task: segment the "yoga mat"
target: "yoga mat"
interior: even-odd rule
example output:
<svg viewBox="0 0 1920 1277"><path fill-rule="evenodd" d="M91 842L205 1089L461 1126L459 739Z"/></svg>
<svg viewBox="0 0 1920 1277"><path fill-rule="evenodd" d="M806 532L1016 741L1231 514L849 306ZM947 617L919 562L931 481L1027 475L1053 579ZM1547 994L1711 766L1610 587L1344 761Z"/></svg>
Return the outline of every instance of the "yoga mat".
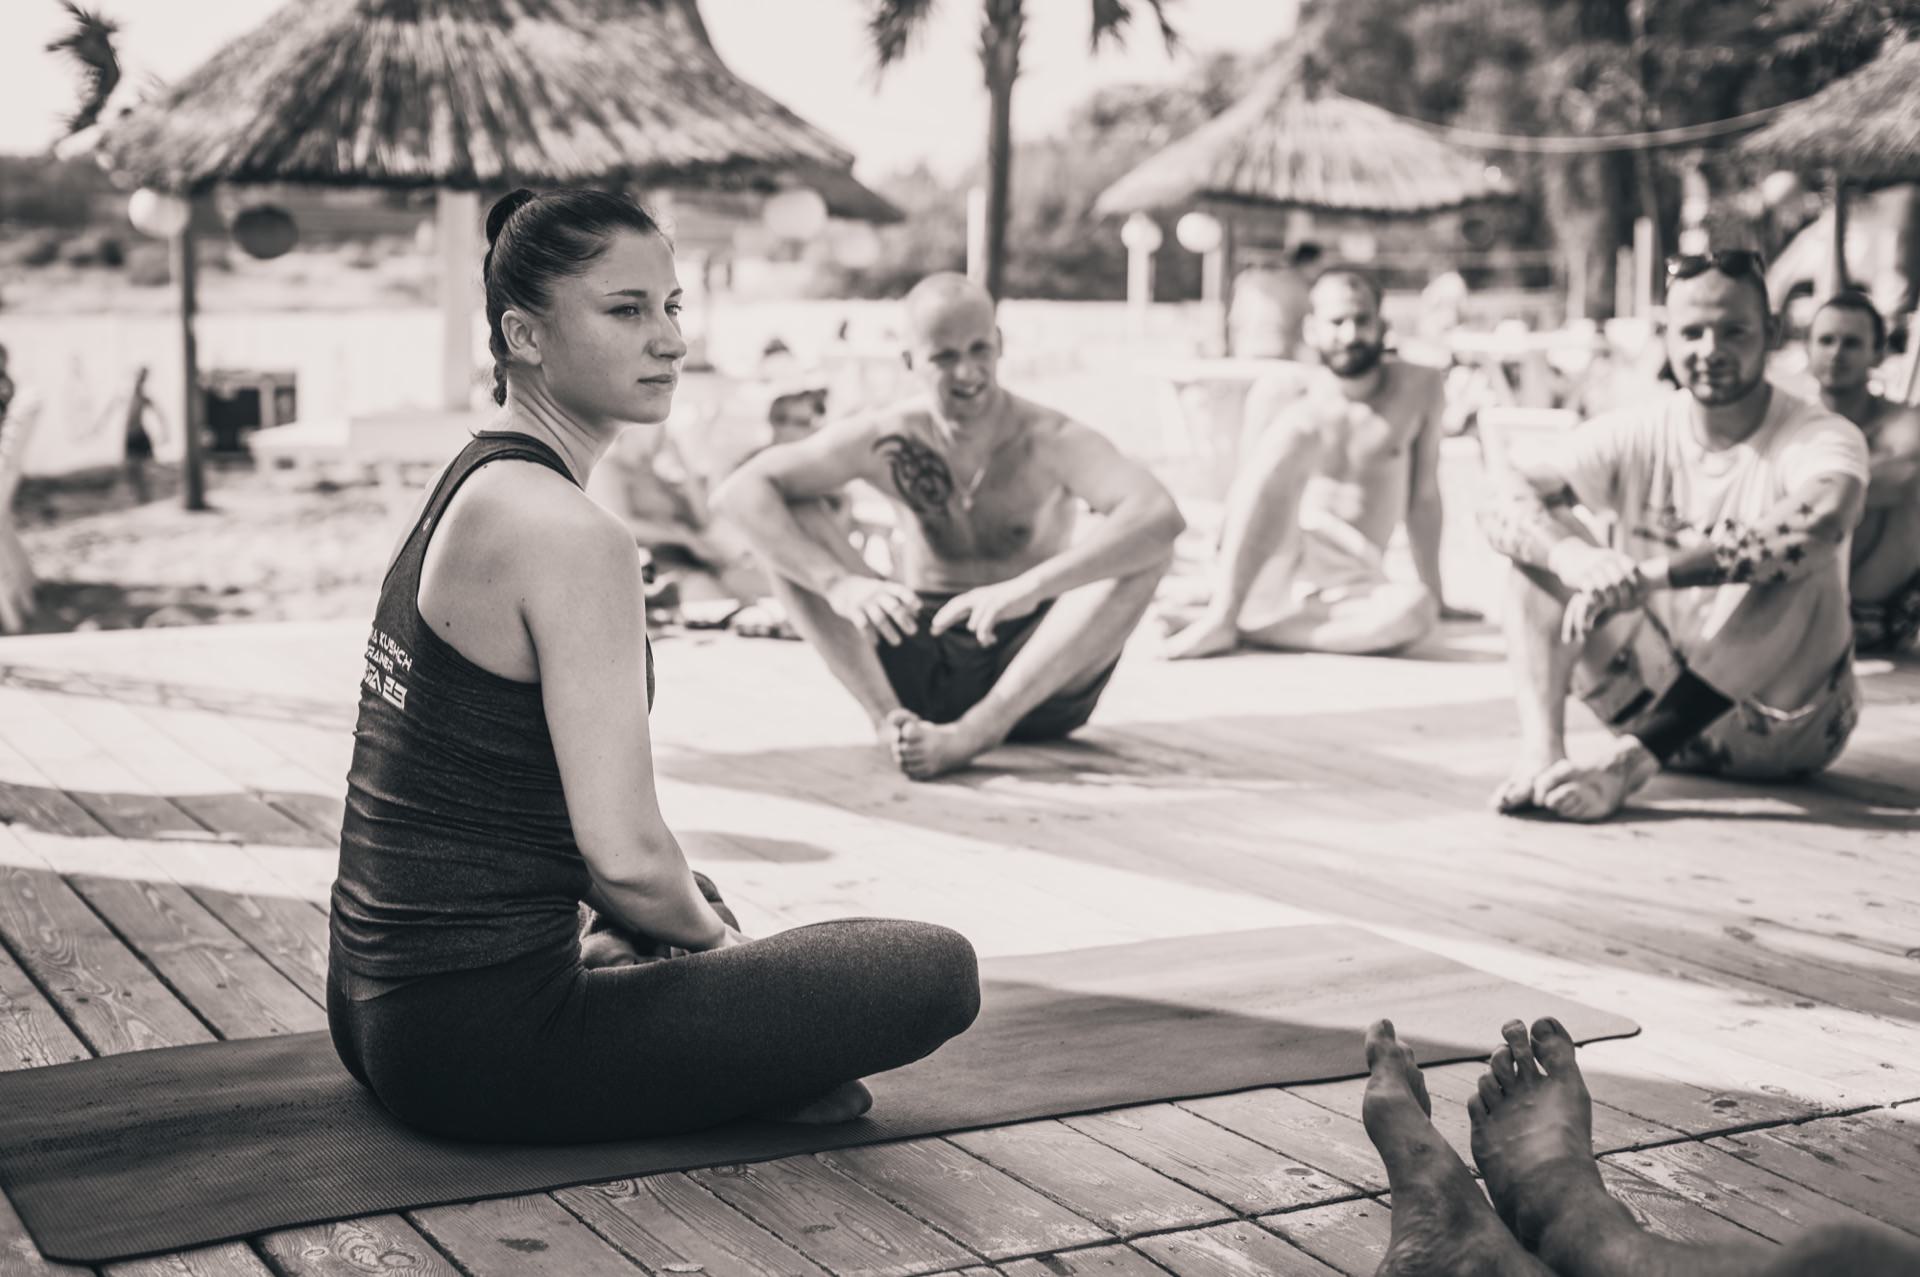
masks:
<svg viewBox="0 0 1920 1277"><path fill-rule="evenodd" d="M0 1074L0 1184L46 1257L92 1264L320 1221L706 1166L722 1165L1140 1103L1364 1074L1363 1028L1386 1015L1425 1063L1487 1056L1504 1020L1554 1014L1579 1041L1637 1033L1632 1022L1350 927L1309 925L983 961L983 1011L973 1028L927 1059L869 1080L876 1104L867 1118L826 1128L747 1121L687 1136L562 1147L466 1144L420 1136L397 1123L342 1069L324 1032L169 1048Z"/></svg>

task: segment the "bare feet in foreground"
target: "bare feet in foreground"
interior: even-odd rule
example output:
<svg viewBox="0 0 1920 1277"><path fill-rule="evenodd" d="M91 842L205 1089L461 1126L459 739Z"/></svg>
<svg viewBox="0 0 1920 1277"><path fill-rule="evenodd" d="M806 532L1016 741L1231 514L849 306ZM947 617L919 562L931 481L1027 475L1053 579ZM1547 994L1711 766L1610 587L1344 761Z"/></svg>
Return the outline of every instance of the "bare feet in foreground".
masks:
<svg viewBox="0 0 1920 1277"><path fill-rule="evenodd" d="M1203 658L1230 653L1238 644L1238 629L1234 619L1208 610L1183 629L1169 636L1163 649L1165 657L1171 660Z"/></svg>
<svg viewBox="0 0 1920 1277"><path fill-rule="evenodd" d="M1538 1247L1544 1234L1563 1214L1591 1207L1600 1198L1610 1205L1592 1150L1592 1103L1575 1059L1575 1044L1556 1019L1540 1019L1529 1029L1517 1019L1503 1026L1504 1045L1496 1050L1469 1106L1473 1155L1501 1218L1529 1249Z"/></svg>
<svg viewBox="0 0 1920 1277"><path fill-rule="evenodd" d="M1393 1202L1390 1245L1376 1277L1452 1277L1457 1274L1486 1274L1501 1277L1550 1277L1550 1270L1528 1255L1497 1217L1457 1154L1446 1144L1430 1120L1431 1105L1412 1053L1396 1039L1391 1022L1382 1020L1369 1029L1366 1046L1370 1074L1363 1104L1364 1125L1387 1169Z"/></svg>
<svg viewBox="0 0 1920 1277"><path fill-rule="evenodd" d="M896 765L911 779L928 780L965 767L995 742L979 741L962 723L934 724L903 708L891 712L881 721L879 733Z"/></svg>
<svg viewBox="0 0 1920 1277"><path fill-rule="evenodd" d="M865 1114L873 1105L873 1096L864 1083L856 1079L842 1084L815 1099L790 1108L771 1111L763 1115L769 1120L797 1124L830 1124L852 1120Z"/></svg>
<svg viewBox="0 0 1920 1277"><path fill-rule="evenodd" d="M1539 806L1544 793L1539 787L1539 781L1550 770L1565 763L1564 753L1550 753L1540 757L1528 756L1521 759L1493 794L1491 804L1499 814L1518 814L1536 810Z"/></svg>

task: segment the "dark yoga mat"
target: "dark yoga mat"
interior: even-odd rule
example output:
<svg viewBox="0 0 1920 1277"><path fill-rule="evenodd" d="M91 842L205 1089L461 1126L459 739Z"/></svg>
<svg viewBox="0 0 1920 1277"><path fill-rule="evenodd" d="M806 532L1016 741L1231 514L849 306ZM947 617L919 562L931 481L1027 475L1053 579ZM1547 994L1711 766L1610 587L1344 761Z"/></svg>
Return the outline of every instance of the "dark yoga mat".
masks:
<svg viewBox="0 0 1920 1277"><path fill-rule="evenodd" d="M129 1053L83 1062L0 1074L0 1182L45 1256L84 1264L177 1249L299 1224L1078 1113L1129 1104L1360 1075L1364 1026L1387 1015L1425 1063L1486 1056L1506 1019L1556 1015L1580 1041L1637 1033L1631 1021L1506 981L1352 927L1309 925L984 961L982 1014L973 1029L928 1059L870 1080L876 1103L868 1118L828 1128L745 1122L689 1136L566 1147L477 1145L427 1138L398 1125L341 1067L324 1032Z"/></svg>

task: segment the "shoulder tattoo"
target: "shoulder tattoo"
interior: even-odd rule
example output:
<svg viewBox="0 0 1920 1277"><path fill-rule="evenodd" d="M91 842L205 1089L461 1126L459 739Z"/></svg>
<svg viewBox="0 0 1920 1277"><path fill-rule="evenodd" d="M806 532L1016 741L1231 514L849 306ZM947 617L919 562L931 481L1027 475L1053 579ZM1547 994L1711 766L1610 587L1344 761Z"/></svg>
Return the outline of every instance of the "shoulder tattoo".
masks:
<svg viewBox="0 0 1920 1277"><path fill-rule="evenodd" d="M952 499L955 487L951 472L943 458L926 444L904 433L882 435L874 444L873 449L887 458L895 487L915 514L927 515L943 511Z"/></svg>

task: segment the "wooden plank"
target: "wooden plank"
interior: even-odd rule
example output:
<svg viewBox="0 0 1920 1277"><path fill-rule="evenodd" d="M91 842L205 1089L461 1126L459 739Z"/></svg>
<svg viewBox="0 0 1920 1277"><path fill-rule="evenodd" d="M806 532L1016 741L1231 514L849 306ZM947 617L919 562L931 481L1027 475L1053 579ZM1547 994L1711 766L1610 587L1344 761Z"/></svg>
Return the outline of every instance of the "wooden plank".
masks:
<svg viewBox="0 0 1920 1277"><path fill-rule="evenodd" d="M304 1032L327 1027L323 1004L299 990L178 885L75 875L71 884L204 1020L223 1037L234 1038Z"/></svg>
<svg viewBox="0 0 1920 1277"><path fill-rule="evenodd" d="M1709 1146L1861 1211L1895 1227L1920 1235L1920 1152L1913 1147L1914 1131L1899 1132L1876 1113L1814 1121L1802 1125L1711 1139Z"/></svg>
<svg viewBox="0 0 1920 1277"><path fill-rule="evenodd" d="M470 1277L576 1277L580 1274L617 1274L638 1272L632 1263L549 1196L538 1194L470 1204L442 1206L410 1212L408 1219Z"/></svg>
<svg viewBox="0 0 1920 1277"><path fill-rule="evenodd" d="M1208 1224L1232 1218L1231 1210L1059 1122L1044 1121L950 1135L951 1141L1119 1236Z"/></svg>
<svg viewBox="0 0 1920 1277"><path fill-rule="evenodd" d="M187 887L188 893L282 974L324 1007L328 956L327 916L324 910L309 902L280 896L244 894L199 887Z"/></svg>
<svg viewBox="0 0 1920 1277"><path fill-rule="evenodd" d="M1331 1268L1350 1277L1372 1277L1384 1257L1390 1239L1391 1213L1389 1205L1376 1198L1362 1198L1263 1218L1259 1223Z"/></svg>
<svg viewBox="0 0 1920 1277"><path fill-rule="evenodd" d="M89 1270L49 1260L40 1254L9 1200L0 1193L0 1277L88 1277Z"/></svg>
<svg viewBox="0 0 1920 1277"><path fill-rule="evenodd" d="M1764 1240L1758 1235L1708 1210L1669 1188L1631 1172L1612 1157L1605 1157L1599 1163L1602 1180L1611 1195L1625 1205L1636 1220L1650 1232L1673 1241L1714 1245L1737 1243L1750 1245Z"/></svg>
<svg viewBox="0 0 1920 1277"><path fill-rule="evenodd" d="M620 1250L652 1273L700 1273L707 1277L818 1277L825 1272L784 1242L683 1175L674 1174L565 1189L552 1196Z"/></svg>
<svg viewBox="0 0 1920 1277"><path fill-rule="evenodd" d="M1336 1179L1366 1192L1384 1191L1387 1185L1383 1166L1356 1115L1348 1115L1311 1102L1298 1093L1312 1088L1287 1089L1267 1088L1179 1102L1179 1106L1253 1140L1287 1158L1315 1168Z"/></svg>
<svg viewBox="0 0 1920 1277"><path fill-rule="evenodd" d="M418 1231L397 1216L383 1216L307 1226L262 1236L259 1245L273 1266L287 1277L459 1277L458 1273Z"/></svg>
<svg viewBox="0 0 1920 1277"><path fill-rule="evenodd" d="M1141 1237L1133 1245L1178 1277L1330 1277L1338 1270L1251 1222L1241 1221L1205 1229Z"/></svg>
<svg viewBox="0 0 1920 1277"><path fill-rule="evenodd" d="M1173 1104L1160 1104L1063 1119L1066 1125L1243 1214L1257 1214L1354 1197L1357 1189Z"/></svg>
<svg viewBox="0 0 1920 1277"><path fill-rule="evenodd" d="M1683 1133L1668 1124L1626 1111L1600 1099L1596 1093L1593 1111L1593 1144L1596 1154L1680 1139ZM1431 1067L1423 1071L1430 1098L1436 1113L1465 1114L1468 1101L1477 1093L1478 1081L1488 1070L1484 1064ZM1602 1074L1595 1078L1590 1091L1612 1095L1624 1089L1616 1077ZM1470 1157L1470 1149L1463 1144L1456 1147L1463 1157Z"/></svg>
<svg viewBox="0 0 1920 1277"><path fill-rule="evenodd" d="M694 1179L737 1210L795 1247L815 1263L843 1277L900 1277L968 1265L979 1258L866 1188L811 1157L794 1157L746 1166L721 1167L692 1172Z"/></svg>
<svg viewBox="0 0 1920 1277"><path fill-rule="evenodd" d="M1057 1254L999 1265L1000 1271L1007 1277L1166 1277L1166 1270L1127 1246L1115 1245Z"/></svg>
<svg viewBox="0 0 1920 1277"><path fill-rule="evenodd" d="M108 929L95 913L63 880L49 871L16 867L0 870L0 936L41 988L45 989L91 1050L102 1054L211 1040L212 1035Z"/></svg>
<svg viewBox="0 0 1920 1277"><path fill-rule="evenodd" d="M106 1277L273 1277L272 1272L248 1246L239 1242L226 1242L219 1245L107 1265L102 1270Z"/></svg>
<svg viewBox="0 0 1920 1277"><path fill-rule="evenodd" d="M289 816L255 795L246 793L172 795L170 801L219 838L258 845L323 847L332 845L334 840Z"/></svg>
<svg viewBox="0 0 1920 1277"><path fill-rule="evenodd" d="M945 1140L928 1139L836 1150L819 1154L821 1160L977 1253L995 1260L1047 1252L1113 1240L1109 1233Z"/></svg>
<svg viewBox="0 0 1920 1277"><path fill-rule="evenodd" d="M1784 1243L1822 1224L1837 1223L1872 1226L1874 1222L1868 1215L1703 1143L1687 1143L1612 1155L1615 1163L1722 1217L1771 1240Z"/></svg>

